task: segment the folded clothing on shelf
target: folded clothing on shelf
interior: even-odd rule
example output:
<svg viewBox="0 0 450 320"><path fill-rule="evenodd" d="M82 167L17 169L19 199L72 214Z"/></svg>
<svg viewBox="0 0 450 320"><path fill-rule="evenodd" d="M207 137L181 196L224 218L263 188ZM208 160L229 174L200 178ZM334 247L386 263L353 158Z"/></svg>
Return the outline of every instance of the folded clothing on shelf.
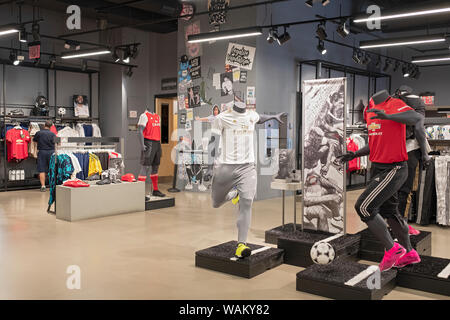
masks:
<svg viewBox="0 0 450 320"><path fill-rule="evenodd" d="M63 186L76 188L83 187L87 187L91 186L87 183L82 181L82 180L75 179L73 180L68 180L63 183Z"/></svg>

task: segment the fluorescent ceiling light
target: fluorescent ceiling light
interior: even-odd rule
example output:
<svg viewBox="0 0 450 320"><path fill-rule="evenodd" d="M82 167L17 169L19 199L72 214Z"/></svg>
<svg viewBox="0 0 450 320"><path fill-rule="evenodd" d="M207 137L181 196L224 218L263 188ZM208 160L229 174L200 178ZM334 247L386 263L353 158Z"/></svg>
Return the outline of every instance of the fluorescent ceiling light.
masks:
<svg viewBox="0 0 450 320"><path fill-rule="evenodd" d="M4 26L0 27L0 36L5 35L16 33L20 31L18 27L17 26L13 26L9 25L10 26Z"/></svg>
<svg viewBox="0 0 450 320"><path fill-rule="evenodd" d="M367 18L357 19L352 22L356 23L359 23L373 21L389 20L408 17L417 16L429 15L443 13L450 12L450 7L445 7L447 8L432 9L415 11L403 13L389 15L377 17L373 17Z"/></svg>
<svg viewBox="0 0 450 320"><path fill-rule="evenodd" d="M445 54L447 55L440 55L422 56L417 56L412 58L412 63L424 63L433 62L450 61L450 54Z"/></svg>
<svg viewBox="0 0 450 320"><path fill-rule="evenodd" d="M99 49L81 50L69 52L63 52L61 58L64 59L68 59L84 57L91 56L106 54L110 54L111 50L110 49L102 48L97 48Z"/></svg>
<svg viewBox="0 0 450 320"><path fill-rule="evenodd" d="M258 36L262 34L262 29L258 27L254 27L252 28L248 28L240 29L225 31L213 32L191 35L188 36L188 43L194 43L214 41L221 40L246 37L254 36Z"/></svg>
<svg viewBox="0 0 450 320"><path fill-rule="evenodd" d="M417 44L422 44L438 42L444 42L446 39L445 35L440 34L438 35L425 36L417 37L408 37L378 40L362 41L360 43L360 48L363 49L386 47L399 46Z"/></svg>

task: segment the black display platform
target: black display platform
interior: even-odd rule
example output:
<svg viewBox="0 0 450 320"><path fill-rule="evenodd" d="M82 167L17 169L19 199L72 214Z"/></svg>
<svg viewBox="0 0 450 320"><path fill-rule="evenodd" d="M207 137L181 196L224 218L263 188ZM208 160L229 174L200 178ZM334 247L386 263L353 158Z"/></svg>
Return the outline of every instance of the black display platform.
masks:
<svg viewBox="0 0 450 320"><path fill-rule="evenodd" d="M381 273L380 289L368 289L367 282L368 276L353 286L347 285L345 283L368 268L370 266L343 259L338 259L327 265L313 265L297 274L297 290L333 299L346 300L380 300L395 287L397 271L392 269Z"/></svg>
<svg viewBox="0 0 450 320"><path fill-rule="evenodd" d="M439 258L427 256L421 256L421 262L417 264L398 269L397 284L399 286L422 291L439 294L450 296L450 278L445 278L437 276L450 265L450 259Z"/></svg>
<svg viewBox="0 0 450 320"><path fill-rule="evenodd" d="M237 243L236 241L232 241L225 243L202 250L196 252L195 257L195 266L246 278L252 278L270 269L277 267L283 263L283 250L272 248L253 254L249 257L242 259L235 259L234 256ZM253 251L263 248L263 246L251 244L247 244Z"/></svg>
<svg viewBox="0 0 450 320"><path fill-rule="evenodd" d="M284 258L284 263L305 268L313 264L314 264L311 258L310 253L312 246L317 242L333 236L335 235L319 231L305 230L304 232L300 231L285 234L278 238L278 248L283 249L285 253ZM333 247L336 254L336 258L340 257L347 258L356 258L360 244L360 234L352 235L348 234L340 237L329 242Z"/></svg>
<svg viewBox="0 0 450 320"><path fill-rule="evenodd" d="M265 231L265 242L270 244L274 244L277 245L278 243L278 238L284 235L289 234L293 234L294 232L294 228L293 230L294 223L290 223L288 224L283 225L285 226L281 226ZM301 224L296 224L296 230L301 230Z"/></svg>
<svg viewBox="0 0 450 320"><path fill-rule="evenodd" d="M146 211L159 209L163 208L174 207L175 205L175 198L171 197L166 197L162 198L152 197L150 201L146 201L145 205L145 209Z"/></svg>
<svg viewBox="0 0 450 320"><path fill-rule="evenodd" d="M384 255L385 250L381 243L378 241L369 229L366 229L358 233L361 237L360 250L358 255L360 259L377 262L381 261ZM432 247L431 238L431 232L422 231L419 235L411 236L411 243L414 249L418 252L420 256L430 256Z"/></svg>

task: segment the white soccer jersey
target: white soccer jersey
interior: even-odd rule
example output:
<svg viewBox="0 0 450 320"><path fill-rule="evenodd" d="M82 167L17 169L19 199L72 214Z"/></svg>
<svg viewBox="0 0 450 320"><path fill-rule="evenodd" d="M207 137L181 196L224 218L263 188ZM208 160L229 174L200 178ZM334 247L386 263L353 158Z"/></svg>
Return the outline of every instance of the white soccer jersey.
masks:
<svg viewBox="0 0 450 320"><path fill-rule="evenodd" d="M216 161L221 164L237 164L254 163L255 161L254 148L254 136L255 126L260 118L256 112L247 110L245 113L239 113L233 110L229 110L217 115L212 125L212 131L217 134L221 134L221 140L220 144L221 152Z"/></svg>

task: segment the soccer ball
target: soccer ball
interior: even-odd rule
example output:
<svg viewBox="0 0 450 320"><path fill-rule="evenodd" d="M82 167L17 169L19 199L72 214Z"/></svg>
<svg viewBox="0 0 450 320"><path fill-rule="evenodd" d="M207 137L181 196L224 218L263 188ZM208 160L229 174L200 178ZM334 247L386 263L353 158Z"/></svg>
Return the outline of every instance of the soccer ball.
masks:
<svg viewBox="0 0 450 320"><path fill-rule="evenodd" d="M64 108L58 108L58 115L63 116L66 114L66 109Z"/></svg>
<svg viewBox="0 0 450 320"><path fill-rule="evenodd" d="M318 242L313 245L313 246L310 253L312 259L315 264L319 264L326 265L330 263L334 260L335 256L335 251L334 249L329 243L325 242Z"/></svg>

